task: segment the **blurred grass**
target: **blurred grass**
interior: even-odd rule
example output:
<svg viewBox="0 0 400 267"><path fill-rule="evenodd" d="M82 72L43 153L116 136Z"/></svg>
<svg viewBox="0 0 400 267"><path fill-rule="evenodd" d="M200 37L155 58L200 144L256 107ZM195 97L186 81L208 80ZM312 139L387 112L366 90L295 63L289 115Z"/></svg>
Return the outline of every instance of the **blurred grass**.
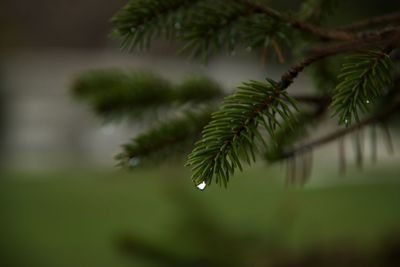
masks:
<svg viewBox="0 0 400 267"><path fill-rule="evenodd" d="M285 187L282 181L283 175L277 168L267 169L259 165L236 176L227 190L213 186L202 192L194 188L185 170L166 166L151 170L139 169L130 173L106 170L87 171L75 170L30 173L14 171L5 172L0 182L0 246L1 266L55 266L59 267L68 266L145 266L143 262L125 257L117 248L118 238L129 234L166 249L182 257L204 253L193 234L203 229L196 229L196 224L187 220L191 213L206 217L205 221L216 224L234 237L257 238L276 245L283 246L295 252L312 246L334 242L350 242L366 250L379 246L381 240L394 233L400 233L400 215L397 208L400 202L399 168L382 164L377 167L369 167L363 172L349 171L346 178L338 178L336 172L329 169L315 172L322 177L313 177L315 181L304 188ZM194 221L200 220L192 216Z"/></svg>

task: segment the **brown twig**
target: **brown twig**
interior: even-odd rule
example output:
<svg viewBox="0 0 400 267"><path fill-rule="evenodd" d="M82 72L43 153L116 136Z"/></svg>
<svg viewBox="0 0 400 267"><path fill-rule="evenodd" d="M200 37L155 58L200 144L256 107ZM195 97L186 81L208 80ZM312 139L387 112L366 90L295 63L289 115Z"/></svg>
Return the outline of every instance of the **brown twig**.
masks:
<svg viewBox="0 0 400 267"><path fill-rule="evenodd" d="M250 8L255 11L265 13L271 17L281 21L287 23L287 25L293 28L313 35L322 38L331 40L335 40L348 41L358 39L356 35L352 33L341 30L331 29L321 27L302 21L292 18L283 14L278 11L264 5L255 2L251 0L240 0Z"/></svg>
<svg viewBox="0 0 400 267"><path fill-rule="evenodd" d="M274 38L273 40L272 38L271 45L275 51L276 54L280 63L282 64L285 63L285 59L283 55L283 53L279 45Z"/></svg>
<svg viewBox="0 0 400 267"><path fill-rule="evenodd" d="M400 42L400 27L399 27L385 29L377 32L362 35L358 40L347 42L343 42L332 44L320 44L312 47L307 50L308 54L313 55L328 56L341 53L363 50L378 47L399 46Z"/></svg>
<svg viewBox="0 0 400 267"><path fill-rule="evenodd" d="M400 110L400 101L397 102L382 112L374 116L368 118L364 120L357 124L329 134L319 139L310 142L304 145L302 145L287 152L282 155L282 159L286 158L290 158L299 153L303 151L307 151L308 149L312 149L316 147L324 145L328 143L360 129L368 125L374 124L382 121L390 117L396 112Z"/></svg>
<svg viewBox="0 0 400 267"><path fill-rule="evenodd" d="M400 23L400 11L375 17L367 19L354 22L348 25L338 28L339 30L346 31L356 31L367 28L386 23Z"/></svg>
<svg viewBox="0 0 400 267"><path fill-rule="evenodd" d="M336 54L360 50L373 47L380 46L388 47L389 46L398 46L400 42L400 27L395 28L386 29L379 32L366 35L362 37L364 39L349 42L339 43L331 45L326 46L326 45L320 48L316 47L311 51L310 56L304 59L300 62L292 66L281 78L280 85L283 90L287 88L304 68L319 60Z"/></svg>

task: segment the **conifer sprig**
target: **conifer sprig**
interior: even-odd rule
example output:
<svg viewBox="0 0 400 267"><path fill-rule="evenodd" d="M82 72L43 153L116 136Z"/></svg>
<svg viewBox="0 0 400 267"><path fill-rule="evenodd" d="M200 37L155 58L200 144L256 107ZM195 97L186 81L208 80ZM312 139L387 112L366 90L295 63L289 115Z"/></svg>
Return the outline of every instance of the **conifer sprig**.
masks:
<svg viewBox="0 0 400 267"><path fill-rule="evenodd" d="M72 93L77 98L88 103L95 113L106 119L116 119L123 117L139 118L150 109L169 104L173 100L172 95L172 84L168 81L150 72L140 71L132 71L132 72L116 69L104 69L102 70L91 70L81 74L72 86Z"/></svg>
<svg viewBox="0 0 400 267"><path fill-rule="evenodd" d="M199 0L130 0L126 6L117 14L113 17L112 22L114 26L114 35L124 38L121 47L131 49L135 48L142 49L148 48L153 39L161 36L170 39L177 37L182 26L181 24L189 18L191 14L190 10Z"/></svg>
<svg viewBox="0 0 400 267"><path fill-rule="evenodd" d="M220 85L208 78L198 75L189 77L179 84L174 84L159 76L151 72L145 71L126 71L118 69L106 69L102 70L93 70L83 73L74 83L72 87L72 93L79 99L88 103L97 114L107 119L118 119L122 117L135 118L141 118L144 114L154 113L160 108L167 108L174 105L179 106L187 103L194 104L202 103L222 98L224 93Z"/></svg>
<svg viewBox="0 0 400 267"><path fill-rule="evenodd" d="M194 56L206 59L212 54L227 51L233 53L238 48L256 49L261 48L265 50L271 45L282 60L281 45L286 42L298 51L292 54L301 56L303 60L291 67L278 82L270 80L263 82L252 81L245 83L224 100L218 111L210 115L216 102L225 95L219 85L205 78L194 78L177 85L153 74L143 73L139 75L120 71L104 72L92 72L84 75L76 82L73 89L76 96L89 103L101 117L114 117L128 116L138 119L143 113L176 109L184 112L178 116L163 116L169 119L141 134L124 147L124 151L118 157L121 165L136 165L138 159L165 157L171 152L181 150L188 144L192 145L204 126L201 139L196 144L187 161L193 172L192 179L200 189L213 182L226 186L230 178L237 169L242 169L242 161L250 163L256 159L256 150L262 145L261 152L271 161L289 159L293 164L292 172L297 171L295 161L297 155L310 154L313 148L342 137L365 126L378 123L399 111L397 84L385 94L391 84L394 67L389 56L389 49L398 49L400 41L399 12L356 22L335 29L321 26L324 18L335 8L337 0L305 0L298 12L278 11L268 6L264 0L129 0L127 5L113 19L114 33L123 39L123 48L145 49L157 38L174 39L183 42L184 48ZM302 111L292 114L298 104L285 92L296 76L310 65L314 65L316 69L313 73L319 92L302 99L313 104L312 108L301 106ZM333 108L341 124L354 124L311 142L296 147L296 141L306 135L307 127L317 121L329 106ZM337 67L329 61L313 64L320 60L346 53L354 53L358 55L351 56L343 66L342 73L337 77ZM379 97L381 106L373 105L384 110L365 120L360 118ZM397 100L387 109L383 108L385 100ZM309 173L308 155L303 168L304 173ZM210 101L211 107L198 109ZM301 44L307 44L305 51ZM338 63L344 59L337 57Z"/></svg>
<svg viewBox="0 0 400 267"><path fill-rule="evenodd" d="M211 2L207 1L202 2L196 10L191 19L184 25L182 39L185 44L183 50L191 51L192 57L199 57L205 59L210 55L220 52L224 50L233 53L236 47L239 45L252 48L262 47L263 46L267 47L272 39L278 42L286 40L284 29L285 25L278 20L266 14L260 9L249 8L248 5L240 1L228 1L220 0Z"/></svg>
<svg viewBox="0 0 400 267"><path fill-rule="evenodd" d="M326 18L326 16L330 15L334 10L337 7L339 0L306 0L302 3L299 14L301 19L314 23L319 23Z"/></svg>
<svg viewBox="0 0 400 267"><path fill-rule="evenodd" d="M245 83L232 95L227 97L222 104L220 110L212 114L211 122L205 127L202 133L202 139L196 143L196 146L188 158L187 165L191 167L193 172L192 179L196 185L203 183L210 184L214 178L216 183L226 186L229 180L230 176L234 174L236 168L242 169L242 162L243 158L249 164L256 159L255 153L257 142L266 146L265 140L259 128L260 125L272 136L279 125L284 121L290 120L293 116L292 109L296 107L295 101L284 91L280 84L268 79L267 83L252 81Z"/></svg>
<svg viewBox="0 0 400 267"><path fill-rule="evenodd" d="M177 152L181 154L187 152L193 145L195 141L199 138L201 131L209 121L212 113L215 110L213 105L208 105L181 111L181 113L169 119L164 120L148 130L138 135L128 143L123 145L123 152L122 152L116 156L119 166L130 167L134 167L141 161L148 159L155 160L160 159L164 160L170 157Z"/></svg>
<svg viewBox="0 0 400 267"><path fill-rule="evenodd" d="M369 110L369 106L391 86L392 82L392 77L393 65L388 54L382 51L369 51L369 52L358 54L348 57L347 62L343 64L341 74L338 76L341 81L334 90L332 106L339 118L339 124L350 125L353 121L360 122L360 112L365 113Z"/></svg>

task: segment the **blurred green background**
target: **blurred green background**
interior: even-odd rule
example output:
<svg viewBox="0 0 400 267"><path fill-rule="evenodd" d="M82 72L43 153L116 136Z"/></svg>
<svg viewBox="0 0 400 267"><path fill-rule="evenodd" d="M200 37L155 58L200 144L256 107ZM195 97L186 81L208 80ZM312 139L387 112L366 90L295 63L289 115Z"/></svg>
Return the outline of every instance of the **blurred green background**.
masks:
<svg viewBox="0 0 400 267"><path fill-rule="evenodd" d="M266 169L262 164L246 170L244 174L237 175L228 190L215 187L208 188L204 191L195 190L188 178L189 174L181 169L164 166L151 170L137 170L130 173L106 170L84 171L52 171L31 173L19 172L4 173L0 188L2 218L0 224L0 255L6 266L349 266L372 261L387 252L386 247L400 240L400 229L398 168L383 163L378 166L368 167L362 172L351 169L345 177L338 178L336 172L331 168L317 170L313 178L320 176L327 182L336 182L332 185L311 183L304 188L285 187L279 167ZM318 258L329 259L334 265L313 264ZM311 257L311 263L301 265L305 258ZM345 264L336 265L338 260Z"/></svg>

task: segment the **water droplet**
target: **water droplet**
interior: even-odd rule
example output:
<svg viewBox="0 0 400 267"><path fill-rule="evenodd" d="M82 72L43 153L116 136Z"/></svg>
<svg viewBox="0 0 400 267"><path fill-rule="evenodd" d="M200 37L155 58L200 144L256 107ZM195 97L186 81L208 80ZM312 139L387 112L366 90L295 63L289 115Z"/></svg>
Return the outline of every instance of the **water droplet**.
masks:
<svg viewBox="0 0 400 267"><path fill-rule="evenodd" d="M203 181L203 182L199 184L196 186L198 189L202 191L206 188L207 184Z"/></svg>
<svg viewBox="0 0 400 267"><path fill-rule="evenodd" d="M349 123L348 119L345 119L345 124L348 125Z"/></svg>
<svg viewBox="0 0 400 267"><path fill-rule="evenodd" d="M366 104L369 104L371 102L368 100L366 100Z"/></svg>
<svg viewBox="0 0 400 267"><path fill-rule="evenodd" d="M249 45L246 49L247 52L251 52L252 51L252 47L250 46Z"/></svg>
<svg viewBox="0 0 400 267"><path fill-rule="evenodd" d="M139 159L141 158L136 157L132 157L131 159L130 157L128 164L133 167L135 167L139 165L141 160Z"/></svg>

